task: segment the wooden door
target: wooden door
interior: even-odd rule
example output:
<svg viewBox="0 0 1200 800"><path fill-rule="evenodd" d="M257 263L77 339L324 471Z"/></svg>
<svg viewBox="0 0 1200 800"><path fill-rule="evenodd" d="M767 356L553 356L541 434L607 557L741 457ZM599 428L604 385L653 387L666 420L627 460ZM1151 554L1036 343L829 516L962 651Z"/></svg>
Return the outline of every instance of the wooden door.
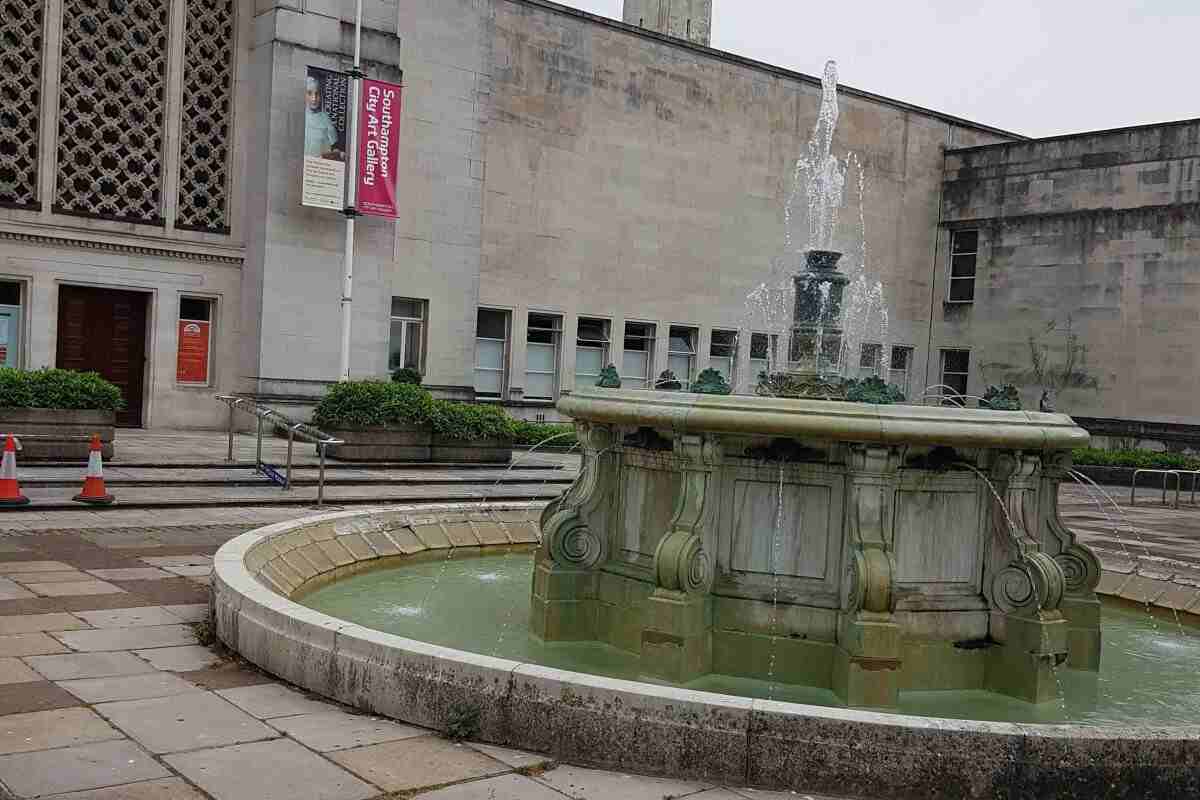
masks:
<svg viewBox="0 0 1200 800"><path fill-rule="evenodd" d="M63 369L96 372L120 388L127 407L117 414L116 424L123 427L138 427L142 426L146 345L147 294L78 286L59 286L57 366Z"/></svg>

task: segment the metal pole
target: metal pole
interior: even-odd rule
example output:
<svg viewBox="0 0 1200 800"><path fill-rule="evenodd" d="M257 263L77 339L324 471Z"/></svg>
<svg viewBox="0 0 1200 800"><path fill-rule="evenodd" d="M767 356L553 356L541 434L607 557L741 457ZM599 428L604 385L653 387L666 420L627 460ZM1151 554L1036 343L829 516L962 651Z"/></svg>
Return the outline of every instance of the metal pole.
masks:
<svg viewBox="0 0 1200 800"><path fill-rule="evenodd" d="M323 493L325 478L325 464L326 446L325 442L319 442L319 476L317 500L317 506L321 507L323 503Z"/></svg>
<svg viewBox="0 0 1200 800"><path fill-rule="evenodd" d="M293 426L288 426L288 444L287 455L286 474L284 490L290 490L292 479L292 466L293 454L294 434L295 430Z"/></svg>
<svg viewBox="0 0 1200 800"><path fill-rule="evenodd" d="M260 415L257 416L257 437L256 458L255 469L256 473L261 472L262 458L262 444L263 422L263 417Z"/></svg>
<svg viewBox="0 0 1200 800"><path fill-rule="evenodd" d="M348 381L350 376L350 357L352 294L357 193L358 146L359 128L359 110L361 86L361 40L363 5L361 0L356 0L354 59L350 85L350 132L347 155L347 188L346 227L343 290L341 304L341 340L339 374L339 381Z"/></svg>
<svg viewBox="0 0 1200 800"><path fill-rule="evenodd" d="M229 405L228 445L227 456L226 461L232 463L234 460L233 454L234 448L235 404L231 401Z"/></svg>

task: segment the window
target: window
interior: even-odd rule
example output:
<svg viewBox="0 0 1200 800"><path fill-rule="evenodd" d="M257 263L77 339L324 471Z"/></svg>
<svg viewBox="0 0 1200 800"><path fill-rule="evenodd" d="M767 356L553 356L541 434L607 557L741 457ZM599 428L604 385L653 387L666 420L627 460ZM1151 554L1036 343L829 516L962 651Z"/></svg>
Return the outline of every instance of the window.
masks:
<svg viewBox="0 0 1200 800"><path fill-rule="evenodd" d="M861 380L872 376L881 377L882 371L882 357L883 349L881 344L875 343L864 343L861 347L858 376Z"/></svg>
<svg viewBox="0 0 1200 800"><path fill-rule="evenodd" d="M650 384L650 371L652 367L656 328L655 324L628 322L625 325L624 346L621 369L622 382L632 388L647 388Z"/></svg>
<svg viewBox="0 0 1200 800"><path fill-rule="evenodd" d="M477 314L477 326L474 388L479 397L501 399L506 381L506 357L509 316L508 312L480 308Z"/></svg>
<svg viewBox="0 0 1200 800"><path fill-rule="evenodd" d="M0 366L13 367L19 366L20 356L20 344L22 328L22 284L14 281L0 281Z"/></svg>
<svg viewBox="0 0 1200 800"><path fill-rule="evenodd" d="M757 381L759 374L763 372L769 372L773 361L777 337L762 333L753 333L751 337L750 364L752 380Z"/></svg>
<svg viewBox="0 0 1200 800"><path fill-rule="evenodd" d="M558 388L558 370L561 329L561 317L542 314L531 313L528 320L527 337L525 398L529 399L553 401L556 397Z"/></svg>
<svg viewBox="0 0 1200 800"><path fill-rule="evenodd" d="M949 290L949 303L970 303L974 301L979 235L978 230L961 230L952 232L951 243L951 266Z"/></svg>
<svg viewBox="0 0 1200 800"><path fill-rule="evenodd" d="M668 362L667 369L675 374L677 380L681 383L683 388L687 389L692 381L696 349L697 329L678 326L672 326L669 330Z"/></svg>
<svg viewBox="0 0 1200 800"><path fill-rule="evenodd" d="M969 350L948 349L941 351L942 369L941 381L942 385L943 405L965 406L968 385L970 354Z"/></svg>
<svg viewBox="0 0 1200 800"><path fill-rule="evenodd" d="M720 331L714 330L711 337L710 356L710 368L720 372L727 382L732 386L734 382L737 346L737 333L733 331Z"/></svg>
<svg viewBox="0 0 1200 800"><path fill-rule="evenodd" d="M404 368L413 369L423 374L423 336L425 301L407 298L393 297L391 303L391 314L388 365L389 372Z"/></svg>
<svg viewBox="0 0 1200 800"><path fill-rule="evenodd" d="M601 319L579 318L578 325L576 352L576 388L580 389L594 387L599 380L601 372L608 363L609 355L609 322Z"/></svg>
<svg viewBox="0 0 1200 800"><path fill-rule="evenodd" d="M891 349L890 367L888 373L888 382L900 390L906 398L910 398L910 383L913 358L913 348L909 347L898 346Z"/></svg>
<svg viewBox="0 0 1200 800"><path fill-rule="evenodd" d="M177 364L177 382L185 384L206 385L210 384L211 348L211 327L214 314L215 301L201 298L181 297L179 306Z"/></svg>

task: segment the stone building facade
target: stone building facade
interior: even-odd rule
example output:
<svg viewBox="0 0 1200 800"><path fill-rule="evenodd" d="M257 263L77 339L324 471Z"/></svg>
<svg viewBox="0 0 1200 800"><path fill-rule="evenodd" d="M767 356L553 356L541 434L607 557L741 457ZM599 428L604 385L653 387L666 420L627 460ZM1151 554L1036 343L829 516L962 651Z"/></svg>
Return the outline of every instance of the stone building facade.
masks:
<svg viewBox="0 0 1200 800"><path fill-rule="evenodd" d="M411 363L438 394L504 403L521 416L554 418L553 400L613 362L632 386L671 368L686 380L712 364L748 390L771 342L747 323L743 301L780 253L791 165L811 135L821 98L820 80L707 48L711 3L704 0L629 0L643 27L593 16L543 0L365 0L363 50L366 75L402 83L399 219L360 218L356 242L351 369L354 377L382 376ZM247 392L302 411L337 375L344 219L300 204L306 67L348 70L353 46L353 0L125 0L95 4L74 0L7 0L0 88L7 109L0 130L0 321L6 363L20 367L59 365L106 370L133 401L126 425L208 427L224 421L216 392ZM965 312L932 301L948 290L950 230L994 211L957 211L974 191L955 160L1018 151L1020 136L843 86L835 151L858 153L870 177L861 220L891 298L889 341L875 363L913 397L942 379L942 349L971 350L963 389L979 394L998 362L1018 364L1011 345L991 356L989 341L1020 341L981 300ZM1192 412L1161 399L1087 406L1098 417L1181 420ZM1118 302L1123 314L1142 313L1128 291Z"/></svg>

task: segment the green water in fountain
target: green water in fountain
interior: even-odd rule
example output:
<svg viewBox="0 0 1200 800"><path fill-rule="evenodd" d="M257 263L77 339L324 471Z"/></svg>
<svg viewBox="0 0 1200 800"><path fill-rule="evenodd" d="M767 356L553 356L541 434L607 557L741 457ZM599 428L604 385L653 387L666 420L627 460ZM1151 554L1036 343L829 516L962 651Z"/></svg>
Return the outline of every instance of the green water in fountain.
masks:
<svg viewBox="0 0 1200 800"><path fill-rule="evenodd" d="M380 631L480 654L622 679L647 681L639 672L637 656L600 643L544 643L531 636L528 628L532 558L528 550L486 554L457 554L449 559L418 561L358 575L319 588L299 601L312 609ZM1103 656L1100 674L1060 669L1064 702L1035 706L982 691L901 692L899 712L927 716L1014 722L1134 725L1195 725L1200 718L1200 634L1124 607L1106 603L1103 613ZM689 689L828 706L842 706L830 690L713 674L682 685Z"/></svg>

